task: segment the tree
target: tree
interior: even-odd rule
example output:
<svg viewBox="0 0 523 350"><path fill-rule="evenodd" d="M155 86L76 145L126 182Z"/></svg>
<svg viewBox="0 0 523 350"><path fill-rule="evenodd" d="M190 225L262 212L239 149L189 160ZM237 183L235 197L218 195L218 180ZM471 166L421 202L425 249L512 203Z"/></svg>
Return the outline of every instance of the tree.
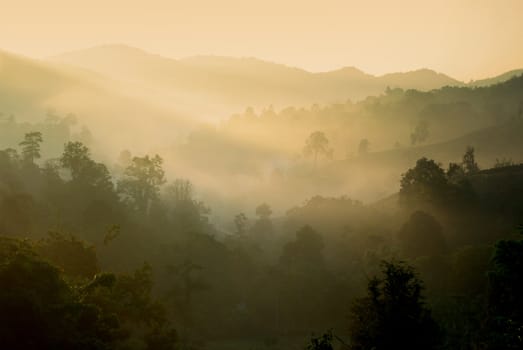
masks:
<svg viewBox="0 0 523 350"><path fill-rule="evenodd" d="M359 144L358 147L358 154L360 155L364 155L368 153L369 149L369 143L368 139L362 139Z"/></svg>
<svg viewBox="0 0 523 350"><path fill-rule="evenodd" d="M406 257L413 258L421 256L429 256L443 254L446 250L446 243L441 231L442 230L441 226L432 215L426 213L421 211L416 211L411 215L409 219L402 227L398 235L400 240L400 244L402 252Z"/></svg>
<svg viewBox="0 0 523 350"><path fill-rule="evenodd" d="M473 147L469 146L468 146L465 153L463 157L462 164L464 170L466 175L474 174L478 172L479 172L479 167L475 160L474 149Z"/></svg>
<svg viewBox="0 0 523 350"><path fill-rule="evenodd" d="M310 341L311 342L307 345L306 350L333 350L334 348L332 342L333 344L333 336L332 331L329 331L318 337L311 337Z"/></svg>
<svg viewBox="0 0 523 350"><path fill-rule="evenodd" d="M41 132L29 132L31 133L26 133L23 141L18 144L22 147L22 152L23 160L33 165L35 160L41 158L40 149L40 145L43 141Z"/></svg>
<svg viewBox="0 0 523 350"><path fill-rule="evenodd" d="M102 305L85 301L84 289L82 285L73 287L64 279L59 270L42 259L33 251L28 241L22 241L0 238L0 285L9 287L0 289L0 338L4 349L108 349L115 348L115 342L127 337L121 333L121 325L117 316L111 312L107 312Z"/></svg>
<svg viewBox="0 0 523 350"><path fill-rule="evenodd" d="M35 251L54 265L62 270L68 277L77 278L90 279L100 272L99 265L94 246L89 245L85 242L78 239L72 235L68 235L57 232L49 232L47 237L38 241L35 245Z"/></svg>
<svg viewBox="0 0 523 350"><path fill-rule="evenodd" d="M302 271L321 270L324 265L324 259L323 254L324 244L322 236L310 227L311 226L306 225L296 232L296 237L295 241L290 242L285 245L279 262L289 270L296 271Z"/></svg>
<svg viewBox="0 0 523 350"><path fill-rule="evenodd" d="M265 203L264 203L255 208L257 209L255 211L255 212L257 216L259 216L260 219L269 219L272 213L272 211L269 205Z"/></svg>
<svg viewBox="0 0 523 350"><path fill-rule="evenodd" d="M352 306L350 321L351 348L355 350L364 350L373 349L377 350L400 349L409 350L434 349L438 346L440 338L439 330L431 315L430 311L425 304L422 294L423 286L413 268L403 262L389 261L382 261L382 276L374 276L368 283L367 296L356 300Z"/></svg>
<svg viewBox="0 0 523 350"><path fill-rule="evenodd" d="M307 139L306 144L303 150L304 155L307 157L314 156L314 166L316 167L318 155L323 155L328 158L332 157L332 149L329 148L329 141L324 133L320 131L316 131L311 133Z"/></svg>
<svg viewBox="0 0 523 350"><path fill-rule="evenodd" d="M457 164L451 162L446 173L447 178L450 184L458 184L462 183L465 179L465 172L461 164Z"/></svg>
<svg viewBox="0 0 523 350"><path fill-rule="evenodd" d="M234 223L236 230L236 234L241 237L244 237L246 232L247 224L248 220L245 214L243 213L238 213L234 218Z"/></svg>
<svg viewBox="0 0 523 350"><path fill-rule="evenodd" d="M98 163L91 159L89 150L85 145L80 142L67 142L64 147L64 151L59 161L63 168L69 170L73 182L76 184L99 188L108 192L113 192L113 186L110 173L104 164Z"/></svg>
<svg viewBox="0 0 523 350"><path fill-rule="evenodd" d="M73 179L79 179L82 170L91 159L89 149L85 145L80 142L69 142L65 144L63 153L60 160L62 167L69 170Z"/></svg>
<svg viewBox="0 0 523 350"><path fill-rule="evenodd" d="M407 204L426 203L433 204L443 201L447 188L447 179L444 171L439 164L432 160L423 157L416 162L416 166L410 169L402 176L400 184L400 203L404 205Z"/></svg>
<svg viewBox="0 0 523 350"><path fill-rule="evenodd" d="M523 294L523 240L503 240L496 243L494 255L492 259L492 267L488 274L489 286L487 313L487 336L486 343L493 349L521 349L523 346L523 300L521 297Z"/></svg>
<svg viewBox="0 0 523 350"><path fill-rule="evenodd" d="M173 277L174 286L169 290L168 295L174 305L176 312L180 314L182 323L181 341L184 343L188 343L191 335L190 333L191 329L194 325L193 316L193 298L195 293L204 291L210 288L208 284L202 280L201 273L203 267L198 264L193 263L190 259L186 259L182 263L175 265L168 265L167 270Z"/></svg>
<svg viewBox="0 0 523 350"><path fill-rule="evenodd" d="M411 134L410 136L411 140L411 145L413 145L421 143L427 140L428 136L429 136L428 123L426 120L423 120L419 121L414 130Z"/></svg>
<svg viewBox="0 0 523 350"><path fill-rule="evenodd" d="M165 193L165 202L170 210L170 216L176 228L180 231L187 232L191 231L204 232L208 229L208 216L210 213L210 209L202 202L194 199L192 183L188 180L184 179L177 179L167 187Z"/></svg>
<svg viewBox="0 0 523 350"><path fill-rule="evenodd" d="M258 206L257 205L255 212L258 218L251 229L252 235L259 241L257 242L263 241L272 236L274 230L272 222L270 218L272 211L269 205L264 203Z"/></svg>
<svg viewBox="0 0 523 350"><path fill-rule="evenodd" d="M124 173L124 178L118 182L118 191L132 201L133 204L138 211L142 213L148 212L151 202L157 198L159 194L160 186L165 183L164 172L162 165L163 161L161 157L157 155L150 157L147 155L143 157L133 157L132 162L126 169Z"/></svg>

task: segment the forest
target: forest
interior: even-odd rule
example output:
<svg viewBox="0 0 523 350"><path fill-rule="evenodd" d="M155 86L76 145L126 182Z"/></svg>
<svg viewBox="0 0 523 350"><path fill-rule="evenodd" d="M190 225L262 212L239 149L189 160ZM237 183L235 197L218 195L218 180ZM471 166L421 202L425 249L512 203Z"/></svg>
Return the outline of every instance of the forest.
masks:
<svg viewBox="0 0 523 350"><path fill-rule="evenodd" d="M131 144L121 146L118 156L103 151L93 131L76 115L41 110L45 118L21 121L5 110L0 123L0 341L5 349L311 349L519 349L523 347L523 157L522 75L497 84L481 87L444 87L431 91L391 88L361 101L276 109L268 107L257 113L251 107L213 127L204 124L170 146L143 153Z"/></svg>

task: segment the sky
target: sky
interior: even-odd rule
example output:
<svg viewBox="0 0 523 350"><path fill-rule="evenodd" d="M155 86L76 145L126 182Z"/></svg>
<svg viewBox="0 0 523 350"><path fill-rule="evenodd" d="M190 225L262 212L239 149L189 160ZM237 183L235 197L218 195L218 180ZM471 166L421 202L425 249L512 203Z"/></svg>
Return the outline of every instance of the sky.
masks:
<svg viewBox="0 0 523 350"><path fill-rule="evenodd" d="M106 44L124 44L141 48L150 52L173 58L208 54L241 57L254 57L314 71L325 71L347 66L353 66L372 74L430 68L465 81L492 76L516 68L523 68L523 0L415 0L378 1L332 0L183 0L44 0L0 0L0 49L38 58L42 58L68 51Z"/></svg>

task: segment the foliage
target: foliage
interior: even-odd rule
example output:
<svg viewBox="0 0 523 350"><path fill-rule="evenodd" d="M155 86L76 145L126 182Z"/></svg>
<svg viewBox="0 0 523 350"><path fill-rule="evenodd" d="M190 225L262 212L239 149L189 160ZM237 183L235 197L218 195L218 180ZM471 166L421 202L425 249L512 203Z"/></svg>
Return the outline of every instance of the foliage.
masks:
<svg viewBox="0 0 523 350"><path fill-rule="evenodd" d="M245 236L247 228L247 220L248 222L246 215L243 213L239 213L234 217L235 233L237 235L241 237Z"/></svg>
<svg viewBox="0 0 523 350"><path fill-rule="evenodd" d="M74 278L86 279L90 279L100 272L100 269L94 246L90 246L85 242L79 240L72 235L66 235L59 232L49 232L48 237L42 239L35 244L35 251L42 257L46 259L52 264L60 268L66 276Z"/></svg>
<svg viewBox="0 0 523 350"><path fill-rule="evenodd" d="M113 344L120 339L118 319L111 313L106 313L95 305L83 302L80 294L65 282L58 269L43 261L29 249L27 243L1 238L2 247L0 269L0 284L10 288L1 288L0 297L0 338L4 347L14 349L108 349L113 348Z"/></svg>
<svg viewBox="0 0 523 350"><path fill-rule="evenodd" d="M523 304L521 297L523 290L523 240L503 240L496 243L494 255L492 259L493 265L491 270L488 275L489 279L487 335L485 340L490 348L519 349L523 346Z"/></svg>
<svg viewBox="0 0 523 350"><path fill-rule="evenodd" d="M411 140L411 145L414 145L425 142L429 136L428 122L426 120L423 120L419 121L414 130L411 134L410 136Z"/></svg>
<svg viewBox="0 0 523 350"><path fill-rule="evenodd" d="M29 163L33 164L35 160L41 158L40 149L40 145L43 141L41 132L31 132L26 134L25 135L24 140L19 144L22 148L22 155L24 160Z"/></svg>
<svg viewBox="0 0 523 350"><path fill-rule="evenodd" d="M143 157L133 157L132 162L125 170L125 177L118 182L118 191L132 201L135 208L141 213L146 213L150 207L152 201L158 198L160 186L165 183L164 172L162 165L163 161L161 157L157 155L150 157L147 155Z"/></svg>
<svg viewBox="0 0 523 350"><path fill-rule="evenodd" d="M320 131L316 131L312 133L307 138L305 146L303 150L304 155L308 157L313 155L314 161L315 166L316 166L318 155L322 155L328 158L332 158L332 149L329 148L329 141L326 136L324 132Z"/></svg>
<svg viewBox="0 0 523 350"><path fill-rule="evenodd" d="M468 146L464 155L462 163L465 174L474 174L478 172L479 170L478 164L475 162L474 148L470 146Z"/></svg>
<svg viewBox="0 0 523 350"><path fill-rule="evenodd" d="M333 350L334 348L332 344L333 338L332 331L330 331L318 337L312 337L310 340L310 344L307 345L306 349L309 350Z"/></svg>
<svg viewBox="0 0 523 350"><path fill-rule="evenodd" d="M434 160L430 160L426 158L421 158L416 162L416 166L414 168L410 169L402 176L400 184L400 203L404 204L413 203L421 203L440 204L446 191L447 179L444 170Z"/></svg>
<svg viewBox="0 0 523 350"><path fill-rule="evenodd" d="M427 256L443 254L447 249L445 239L442 234L442 229L440 225L433 216L421 211L415 211L410 217L408 221L404 224L400 230L399 235L401 250L405 257L413 258L421 256Z"/></svg>
<svg viewBox="0 0 523 350"><path fill-rule="evenodd" d="M351 314L351 348L356 349L435 349L439 344L439 330L431 315L430 311L425 304L422 294L422 283L418 278L412 267L403 262L385 261L382 264L382 277L374 277L370 279L367 289L367 296L356 300L353 306Z"/></svg>

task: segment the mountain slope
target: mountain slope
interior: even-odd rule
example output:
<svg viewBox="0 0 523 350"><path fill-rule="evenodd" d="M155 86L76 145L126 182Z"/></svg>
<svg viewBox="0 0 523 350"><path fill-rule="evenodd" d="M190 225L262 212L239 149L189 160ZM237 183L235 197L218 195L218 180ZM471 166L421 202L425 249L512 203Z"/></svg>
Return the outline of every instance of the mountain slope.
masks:
<svg viewBox="0 0 523 350"><path fill-rule="evenodd" d="M514 77L519 76L523 74L523 69L515 69L517 70L512 70L494 77L480 80L473 81L468 84L470 86L481 87L488 86L507 81Z"/></svg>
<svg viewBox="0 0 523 350"><path fill-rule="evenodd" d="M352 196L371 202L388 196L396 192L399 188L399 182L401 175L408 169L413 167L418 159L426 157L441 163L442 167L447 168L450 161L460 163L467 146L475 147L476 160L481 168L489 168L493 166L497 159L510 159L515 163L523 163L523 137L523 120L519 119L502 125L482 129L446 142L414 147L407 147L379 152L370 153L366 155L331 163L325 170L325 176L331 178L334 183L345 182L345 192ZM371 187L374 191L368 191Z"/></svg>
<svg viewBox="0 0 523 350"><path fill-rule="evenodd" d="M0 51L0 113L13 114L20 121L42 121L47 110L52 109L61 115L72 113L77 115L79 124L86 125L96 137L96 144L102 149L119 144L117 151L126 145L131 145L136 149L147 149L155 147L160 135L165 138L173 138L193 122L181 117L175 110L156 105L138 95L145 90L136 91L117 81L108 79L97 73L65 65L35 60Z"/></svg>
<svg viewBox="0 0 523 350"><path fill-rule="evenodd" d="M185 101L193 101L195 109L202 111L201 104L208 104L214 107L216 112L232 113L247 106L264 107L272 104L279 108L289 105L310 105L314 103L330 103L354 99L362 99L370 95L381 94L387 86L408 89L430 90L448 85L460 85L458 81L430 70L425 70L387 75L379 77L372 76L350 67L334 71L321 73L313 73L300 69L251 58L238 58L211 56L199 56L176 60L154 55L141 50L120 45L112 45L92 48L63 54L52 58L53 61L89 69L106 75L116 79L152 87Z"/></svg>

